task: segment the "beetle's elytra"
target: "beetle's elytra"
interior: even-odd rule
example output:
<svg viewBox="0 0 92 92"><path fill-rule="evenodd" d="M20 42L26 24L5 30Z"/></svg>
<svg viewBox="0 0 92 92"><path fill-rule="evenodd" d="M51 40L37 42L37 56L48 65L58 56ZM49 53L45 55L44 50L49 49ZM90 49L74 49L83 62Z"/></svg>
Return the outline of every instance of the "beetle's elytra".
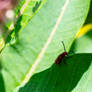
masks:
<svg viewBox="0 0 92 92"><path fill-rule="evenodd" d="M68 52L67 54L65 47L63 40L62 43L64 47L65 52L61 53L57 58L56 57L55 64L60 64L61 63L63 58L66 56L68 56Z"/></svg>

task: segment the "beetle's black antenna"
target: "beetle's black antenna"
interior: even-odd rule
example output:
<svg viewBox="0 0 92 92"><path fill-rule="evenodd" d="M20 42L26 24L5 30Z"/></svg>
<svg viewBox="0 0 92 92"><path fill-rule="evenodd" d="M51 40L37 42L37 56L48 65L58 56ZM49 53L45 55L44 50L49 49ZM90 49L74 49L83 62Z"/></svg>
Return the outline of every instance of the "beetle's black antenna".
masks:
<svg viewBox="0 0 92 92"><path fill-rule="evenodd" d="M63 40L62 42L64 49L65 53L66 51L66 50Z"/></svg>

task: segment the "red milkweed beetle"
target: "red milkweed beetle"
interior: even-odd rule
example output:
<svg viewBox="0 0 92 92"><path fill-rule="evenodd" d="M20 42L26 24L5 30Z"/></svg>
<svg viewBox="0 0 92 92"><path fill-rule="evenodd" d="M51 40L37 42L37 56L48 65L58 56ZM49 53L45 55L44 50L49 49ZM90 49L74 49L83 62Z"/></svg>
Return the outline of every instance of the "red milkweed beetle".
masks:
<svg viewBox="0 0 92 92"><path fill-rule="evenodd" d="M61 60L66 56L68 56L68 52L67 54L65 47L63 40L62 43L64 48L64 52L62 53L56 58L55 63L55 64L59 64L63 61Z"/></svg>

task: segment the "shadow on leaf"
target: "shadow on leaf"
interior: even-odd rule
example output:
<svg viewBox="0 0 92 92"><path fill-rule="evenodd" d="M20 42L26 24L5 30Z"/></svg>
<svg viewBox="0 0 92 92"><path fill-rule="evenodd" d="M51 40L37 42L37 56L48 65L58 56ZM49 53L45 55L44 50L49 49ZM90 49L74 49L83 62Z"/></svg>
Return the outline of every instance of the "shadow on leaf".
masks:
<svg viewBox="0 0 92 92"><path fill-rule="evenodd" d="M33 75L27 84L20 88L18 92L71 92L76 86L85 72L87 71L91 63L92 58L92 54L88 54L82 53L84 54L80 54L72 55L71 57L63 59L68 63L66 65L63 61L60 65L56 65L54 64L48 69L39 73Z"/></svg>

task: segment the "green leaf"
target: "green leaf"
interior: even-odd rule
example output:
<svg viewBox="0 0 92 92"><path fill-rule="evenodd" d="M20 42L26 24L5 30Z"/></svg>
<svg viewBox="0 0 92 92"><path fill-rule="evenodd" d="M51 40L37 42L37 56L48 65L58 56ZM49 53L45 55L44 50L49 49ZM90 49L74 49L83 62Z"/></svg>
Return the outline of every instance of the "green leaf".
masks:
<svg viewBox="0 0 92 92"><path fill-rule="evenodd" d="M25 4L26 0L22 0L18 1L17 5L14 10L15 16L16 17L17 17L23 5ZM5 24L5 27L9 28L9 27L14 24L12 23L15 21L10 21L10 22ZM10 28L11 30L13 27ZM13 19L16 20L16 19L17 18Z"/></svg>
<svg viewBox="0 0 92 92"><path fill-rule="evenodd" d="M91 30L87 30L89 31L84 35L76 39L73 44L70 51L72 53L92 53L92 48L91 50L92 45L91 40L92 42L92 36L91 38L92 34L92 29L89 29Z"/></svg>
<svg viewBox="0 0 92 92"><path fill-rule="evenodd" d="M44 1L46 0L20 0L18 3L18 4L14 10L15 16L16 14L14 21L11 21L5 25L5 32L2 34L0 36L4 36L0 38L0 51L1 51L3 47L4 49L5 44L4 46L4 43L8 43L12 44L15 43L18 37L19 32L24 28L31 19L39 10L43 5L45 2ZM3 41L4 38L5 41Z"/></svg>
<svg viewBox="0 0 92 92"><path fill-rule="evenodd" d="M16 15L16 19L15 17L14 21L11 22L6 25L6 26L8 29L6 30L10 29L9 30L5 36L7 36L4 38L8 38L6 40L6 43L10 43L8 42L13 43L17 40L14 38L17 38L19 31L21 31L27 24L33 16L34 16L44 3L44 0L22 0L21 2L20 0L17 6L14 11Z"/></svg>
<svg viewBox="0 0 92 92"><path fill-rule="evenodd" d="M91 78L92 74L92 29L90 30L89 30L86 34L79 38L75 40L71 48L70 52L72 52L76 54L80 53L78 54L80 54L79 57L77 56L77 58L80 58L79 60L81 61L78 61L76 58L77 61L75 62L80 62L79 65L81 66L79 68L82 68L78 71L80 72L80 70L86 68L84 72L81 76L79 82L78 81L77 85L73 91L74 92L91 92L92 90L92 86L91 88L92 82L92 76ZM82 61L81 58L80 57L82 57L84 54L84 58ZM76 66L76 71L78 68L78 66L77 68ZM79 75L79 74L80 73L76 74Z"/></svg>
<svg viewBox="0 0 92 92"><path fill-rule="evenodd" d="M25 86L20 88L18 92L88 92L92 91L92 73L91 75L92 71L92 68L88 68L90 67L88 66L92 67L92 65L90 66L90 65L92 61L92 55L91 53L89 54L84 53L80 54L77 54L73 55L68 58L64 59L65 63L66 61L67 63L66 65L63 61L61 65L53 65L49 68L48 69L43 71L39 73L34 74L29 81ZM86 70L89 69L88 71Z"/></svg>
<svg viewBox="0 0 92 92"><path fill-rule="evenodd" d="M89 7L90 1L91 0L56 0L58 1L54 0L48 0L39 11L31 20L25 28L20 33L17 43L10 45L6 46L2 52L1 55L1 63L2 67L1 72L1 77L2 83L0 81L0 85L2 84L3 86L0 90L4 92L60 92L60 90L63 92L70 91L73 89L79 80L81 75L88 67L87 65L85 69L83 68L80 72L80 74L74 84L72 77L74 77L76 73L75 70L79 64L78 64L77 60L80 61L83 60L85 56L80 57L81 60L78 60L78 56L81 56L79 55L74 55L73 58L67 59L66 58L66 62L70 61L69 66L62 64L59 66L54 64L55 60L59 54L63 52L63 47L60 41L64 41L66 48L68 52L70 48L75 36L77 32L83 24L87 15ZM75 63L76 67L73 65ZM56 85L58 87L55 89ZM22 88L20 87L25 86ZM90 61L91 60L87 61L90 62ZM82 61L81 64L83 64Z"/></svg>
<svg viewBox="0 0 92 92"><path fill-rule="evenodd" d="M37 14L37 12L41 7L44 3L45 0L26 0L26 1L22 7L21 9L20 7L19 17L15 25L14 30L15 32L18 31L22 30L32 17L33 16L34 16L36 12ZM15 9L18 10L18 9L19 8ZM17 15L18 15L18 14L17 13Z"/></svg>

